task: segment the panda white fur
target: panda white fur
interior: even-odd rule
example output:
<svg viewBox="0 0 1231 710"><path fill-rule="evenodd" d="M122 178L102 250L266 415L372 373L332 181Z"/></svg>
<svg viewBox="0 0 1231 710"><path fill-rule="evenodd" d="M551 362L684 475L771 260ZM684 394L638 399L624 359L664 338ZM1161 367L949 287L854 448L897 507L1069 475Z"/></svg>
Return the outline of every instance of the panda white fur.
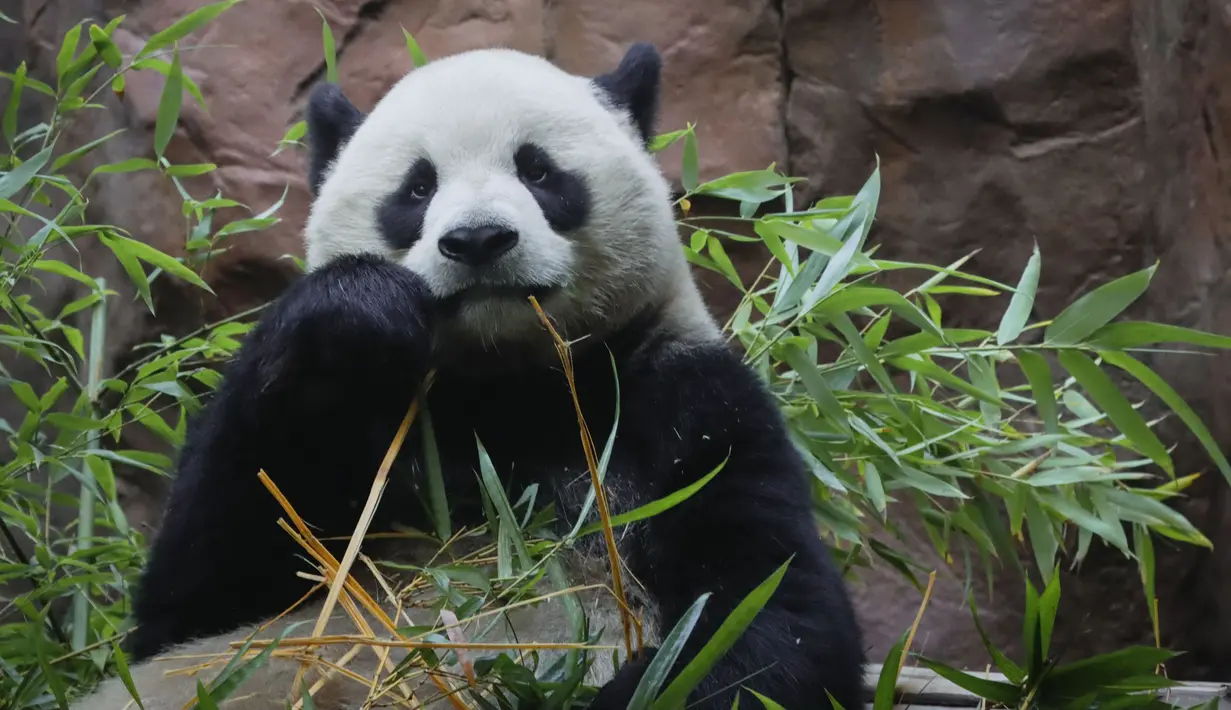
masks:
<svg viewBox="0 0 1231 710"><path fill-rule="evenodd" d="M129 649L135 683L147 710L182 708L195 696L196 677L166 673L229 652L259 624L295 603L312 584L295 573L310 570L301 550L275 522L283 513L256 477L263 468L322 539L350 535L393 434L429 368L438 374L427 398L455 525L482 525L476 435L516 499L530 483L556 504L557 519L571 526L590 487L572 400L552 342L526 297L534 295L572 348L576 381L589 429L601 447L619 406L618 431L605 482L615 515L694 483L726 459L720 473L684 504L618 532L627 586L646 627L647 653L614 669L607 653L598 653L588 681L600 689L589 706L595 710L625 709L658 641L701 594L711 594L676 670L690 659L740 600L788 558L794 559L771 601L690 698L693 709L728 710L740 685L763 693L790 709L828 707L827 690L848 710L861 707L862 642L846 592L816 529L804 467L764 386L727 347L700 297L680 248L667 184L648 151L658 102L660 56L650 45L636 44L612 72L592 79L571 75L536 57L508 50L470 51L434 61L403 78L365 117L331 84L317 87L309 103L310 181L316 197L306 229L308 273L274 303L245 343L205 412L191 424L163 524L138 590ZM420 437L412 430L393 469L372 531L399 524L425 530ZM275 658L223 706L231 709L282 708L300 664ZM506 636L528 642L573 641L561 601L518 609ZM592 535L573 550L569 567L578 583L609 579L602 539ZM369 688L343 675L329 681L314 703L324 710L361 707ZM583 601L605 644L619 643L623 634L609 593L588 592ZM105 710L135 705L115 678L77 707ZM289 620L310 620L291 635L308 636L324 596ZM365 649L347 666L370 677L378 660ZM354 634L354 625L338 606L327 633ZM390 553L422 563L422 554L401 543ZM425 610L417 610L416 626L441 623ZM440 691L416 682L422 700ZM335 659L350 648L335 645L324 651ZM380 559L384 552L367 542L364 552Z"/></svg>

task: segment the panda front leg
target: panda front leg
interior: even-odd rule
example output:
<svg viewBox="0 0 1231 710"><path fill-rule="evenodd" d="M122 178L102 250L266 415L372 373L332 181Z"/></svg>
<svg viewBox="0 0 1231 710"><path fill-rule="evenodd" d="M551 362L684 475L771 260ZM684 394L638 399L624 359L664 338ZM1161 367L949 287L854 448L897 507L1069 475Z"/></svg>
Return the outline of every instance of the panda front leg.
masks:
<svg viewBox="0 0 1231 710"><path fill-rule="evenodd" d="M720 344L663 355L630 367L620 431L629 455L619 472L635 471L636 488L657 499L700 479L726 459L720 472L688 500L651 518L631 537L632 545L626 561L657 607L661 635L665 635L702 594L711 594L667 682L693 658L745 596L790 559L789 565L773 596L687 700L690 710L730 710L740 688L756 690L789 710L829 708L828 692L847 710L862 709L863 652L861 635L844 583L817 531L806 468L789 439L776 405L754 375ZM624 710L656 650L625 666L599 692L589 710ZM745 691L742 702L761 705Z"/></svg>
<svg viewBox="0 0 1231 710"><path fill-rule="evenodd" d="M190 425L162 523L137 590L134 609L137 626L129 640L130 651L137 661L186 640L231 630L288 608L310 587L296 572L306 569L302 551L275 522L285 515L257 477L263 469L320 537L348 534L353 528L377 468L429 365L433 316L426 286L411 271L372 256L341 257L300 278L269 308L227 368L221 386L202 413Z"/></svg>

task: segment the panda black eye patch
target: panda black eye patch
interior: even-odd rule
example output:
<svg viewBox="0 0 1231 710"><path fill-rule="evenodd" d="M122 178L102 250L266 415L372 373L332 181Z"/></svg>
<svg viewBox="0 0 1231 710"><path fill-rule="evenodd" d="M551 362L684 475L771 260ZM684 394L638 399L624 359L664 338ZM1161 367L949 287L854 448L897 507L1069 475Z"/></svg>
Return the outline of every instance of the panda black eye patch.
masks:
<svg viewBox="0 0 1231 710"><path fill-rule="evenodd" d="M407 172L397 189L383 200L377 211L377 219L382 238L392 249L408 249L421 238L423 222L429 204L437 189L437 173L432 161L419 157Z"/></svg>
<svg viewBox="0 0 1231 710"><path fill-rule="evenodd" d="M577 229L584 225L589 215L591 194L583 178L579 175L562 169L555 163L544 149L534 143L524 143L516 151L513 158L518 177L535 199L552 229L558 232L565 232Z"/></svg>

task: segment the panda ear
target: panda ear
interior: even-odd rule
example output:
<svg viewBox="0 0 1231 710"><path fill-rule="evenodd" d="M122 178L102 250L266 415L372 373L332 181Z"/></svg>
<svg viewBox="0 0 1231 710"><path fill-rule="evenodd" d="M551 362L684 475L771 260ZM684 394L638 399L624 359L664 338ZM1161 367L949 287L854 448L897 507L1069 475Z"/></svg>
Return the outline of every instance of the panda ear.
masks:
<svg viewBox="0 0 1231 710"><path fill-rule="evenodd" d="M308 103L306 120L310 159L309 170L309 186L315 196L325 178L325 173L344 145L353 135L363 121L365 117L347 98L337 84L321 83L312 90Z"/></svg>
<svg viewBox="0 0 1231 710"><path fill-rule="evenodd" d="M607 94L617 107L629 112L635 126L647 144L653 139L657 116L662 59L655 47L649 43L639 42L631 46L615 70L594 78L594 83Z"/></svg>

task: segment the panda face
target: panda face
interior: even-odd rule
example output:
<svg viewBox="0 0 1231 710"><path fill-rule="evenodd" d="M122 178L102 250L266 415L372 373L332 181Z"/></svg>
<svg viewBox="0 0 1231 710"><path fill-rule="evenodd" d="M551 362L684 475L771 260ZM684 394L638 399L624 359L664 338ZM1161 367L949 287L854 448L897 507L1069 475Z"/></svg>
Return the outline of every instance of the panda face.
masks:
<svg viewBox="0 0 1231 710"><path fill-rule="evenodd" d="M659 57L648 45L635 45L614 72L594 79L571 75L540 58L509 50L477 50L439 59L406 75L365 117L334 86L326 85L313 92L308 116L312 155L312 183L317 195L307 227L307 260L310 269L347 252L377 253L421 275L441 305L443 340L456 346L492 348L527 337L543 339L539 319L526 298L535 296L558 328L575 337L615 327L644 306L660 303L690 279L678 241L668 186L645 147L650 136L657 97Z"/></svg>

